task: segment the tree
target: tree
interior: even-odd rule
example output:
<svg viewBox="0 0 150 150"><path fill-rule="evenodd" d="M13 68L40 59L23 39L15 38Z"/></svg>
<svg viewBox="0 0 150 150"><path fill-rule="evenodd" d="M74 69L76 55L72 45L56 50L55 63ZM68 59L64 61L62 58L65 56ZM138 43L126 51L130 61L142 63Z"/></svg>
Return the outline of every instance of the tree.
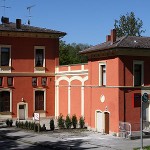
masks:
<svg viewBox="0 0 150 150"><path fill-rule="evenodd" d="M120 19L119 20L115 20L114 26L117 32L117 37L121 37L126 35L133 36L142 36L140 35L146 31L144 30L142 30L143 23L142 20L138 19L140 18L135 18L135 16L134 12L129 12L131 13L128 13L125 15L120 16Z"/></svg>
<svg viewBox="0 0 150 150"><path fill-rule="evenodd" d="M87 61L87 57L79 54L79 52L89 47L89 45L85 44L78 44L74 43L70 44L66 44L65 41L60 41L59 50L60 65L67 65L71 64L86 63Z"/></svg>

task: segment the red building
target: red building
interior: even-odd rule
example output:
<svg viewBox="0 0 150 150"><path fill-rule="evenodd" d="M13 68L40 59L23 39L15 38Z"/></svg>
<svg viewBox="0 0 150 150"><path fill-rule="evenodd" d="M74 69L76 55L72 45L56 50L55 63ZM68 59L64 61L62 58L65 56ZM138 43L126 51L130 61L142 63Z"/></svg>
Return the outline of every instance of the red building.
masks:
<svg viewBox="0 0 150 150"><path fill-rule="evenodd" d="M143 37L125 36L120 38L116 38L116 31L112 30L110 35L106 36L106 42L103 43L84 50L80 54L88 56L88 63L86 64L67 66L61 66L56 69L56 86L55 115L57 116L61 113L65 116L68 114L72 115L75 114L79 117L81 115L85 117L85 122L89 128L98 131L108 133L119 133L121 129L126 127L127 132L140 130L140 108L141 96L144 93L150 94L150 75L149 71L150 61L150 37ZM147 123L147 128L150 128L149 124L150 120L150 115L149 102L143 104L143 118Z"/></svg>
<svg viewBox="0 0 150 150"><path fill-rule="evenodd" d="M39 112L41 117L54 116L55 110L55 66L57 66L59 62L59 38L64 36L67 33L52 30L43 28L34 27L21 24L21 19L16 19L16 23L10 23L8 18L2 18L2 23L0 26L0 118L3 119L11 118L15 118L23 120L27 119L32 118L34 112Z"/></svg>
<svg viewBox="0 0 150 150"><path fill-rule="evenodd" d="M126 126L128 128L127 131L132 130L132 131L139 130L140 124L140 106L141 96L144 93L150 94L150 75L149 71L150 61L150 37L143 37L125 36L120 38L116 38L116 31L112 29L111 34L106 37L106 42L89 48L82 51L81 54L88 56L88 63L68 66L59 66L59 38L65 36L67 33L25 25L21 25L21 20L17 18L16 23L10 23L8 18L2 18L2 23L0 26L0 119L4 119L11 118L23 120L31 119L34 112L39 112L41 118L58 117L61 113L65 117L68 113L71 117L75 113L79 119L80 115L85 117L85 122L89 129L107 133L119 133L121 129ZM143 104L143 117L147 124L146 128L149 128L150 116L149 102Z"/></svg>

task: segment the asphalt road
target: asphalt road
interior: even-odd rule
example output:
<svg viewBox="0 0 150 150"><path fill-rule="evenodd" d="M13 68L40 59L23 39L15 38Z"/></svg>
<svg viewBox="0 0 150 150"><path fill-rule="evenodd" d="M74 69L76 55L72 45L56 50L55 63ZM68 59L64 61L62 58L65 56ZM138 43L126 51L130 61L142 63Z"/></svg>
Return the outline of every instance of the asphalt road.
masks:
<svg viewBox="0 0 150 150"><path fill-rule="evenodd" d="M11 140L6 138L0 137L0 150L23 150L21 149L28 150L42 150L40 149L45 150L50 150L50 149L42 147L38 145L34 145L29 143L22 142L18 140Z"/></svg>

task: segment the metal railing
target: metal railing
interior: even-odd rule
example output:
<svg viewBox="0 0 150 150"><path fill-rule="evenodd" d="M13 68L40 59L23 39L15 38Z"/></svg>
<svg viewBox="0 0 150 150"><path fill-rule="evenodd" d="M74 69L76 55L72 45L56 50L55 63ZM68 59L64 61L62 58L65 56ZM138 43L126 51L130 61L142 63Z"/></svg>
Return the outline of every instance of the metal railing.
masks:
<svg viewBox="0 0 150 150"><path fill-rule="evenodd" d="M126 138L130 137L132 133L131 130L131 123L127 122L121 122L120 120L119 125L119 132L121 135L121 136Z"/></svg>

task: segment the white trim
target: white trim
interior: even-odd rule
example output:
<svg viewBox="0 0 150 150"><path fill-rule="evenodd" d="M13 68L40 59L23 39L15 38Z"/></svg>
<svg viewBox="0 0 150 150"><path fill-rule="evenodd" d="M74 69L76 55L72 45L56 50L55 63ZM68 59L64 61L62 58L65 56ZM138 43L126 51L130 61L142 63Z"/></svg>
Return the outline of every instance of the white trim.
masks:
<svg viewBox="0 0 150 150"><path fill-rule="evenodd" d="M135 86L134 83L134 65L136 64L140 64L142 66L142 70L141 81L141 86L144 86L144 61L134 60L133 63L133 86Z"/></svg>
<svg viewBox="0 0 150 150"><path fill-rule="evenodd" d="M101 77L102 73L102 65L105 65L106 67L106 62L99 62L99 86L102 86L102 75ZM107 76L106 78L106 84L107 82ZM106 69L106 71L107 71L107 70Z"/></svg>
<svg viewBox="0 0 150 150"><path fill-rule="evenodd" d="M28 103L22 102L18 102L17 105L17 119L19 119L19 105L25 105L25 121L28 117Z"/></svg>
<svg viewBox="0 0 150 150"><path fill-rule="evenodd" d="M33 109L35 112L35 92L38 91L44 91L44 111L46 111L46 89L41 89L37 88L33 90Z"/></svg>
<svg viewBox="0 0 150 150"><path fill-rule="evenodd" d="M12 90L10 89L0 89L0 92L5 91L11 92L10 93L10 112L12 112Z"/></svg>
<svg viewBox="0 0 150 150"><path fill-rule="evenodd" d="M77 80L81 82L81 115L84 116L84 87L85 81L89 80L88 79L88 76L84 77L84 78L80 76L74 76L70 78L68 78L67 76L63 76L59 78L55 78L56 82L55 80L55 116L58 117L59 115L59 82L63 80L67 81L68 83L67 87L68 85L68 114L72 113L71 112L71 82L75 80Z"/></svg>
<svg viewBox="0 0 150 150"><path fill-rule="evenodd" d="M3 73L11 73L11 66L12 65L11 60L12 60L11 57L11 45L0 45L0 63L1 61L1 48L9 48L10 50L9 59L10 57L9 62L9 66L10 68L8 69L6 69L0 68L0 72ZM0 65L1 67L1 62ZM5 66L4 65L4 67L5 67ZM7 67L7 66L6 65L6 67Z"/></svg>
<svg viewBox="0 0 150 150"><path fill-rule="evenodd" d="M45 46L34 46L34 72L37 73L45 73L45 51ZM37 70L35 64L36 50L37 49L43 49L43 56L44 54L43 58L44 56L43 63L43 67L44 69L42 70ZM37 66L37 68L38 68L38 67Z"/></svg>

